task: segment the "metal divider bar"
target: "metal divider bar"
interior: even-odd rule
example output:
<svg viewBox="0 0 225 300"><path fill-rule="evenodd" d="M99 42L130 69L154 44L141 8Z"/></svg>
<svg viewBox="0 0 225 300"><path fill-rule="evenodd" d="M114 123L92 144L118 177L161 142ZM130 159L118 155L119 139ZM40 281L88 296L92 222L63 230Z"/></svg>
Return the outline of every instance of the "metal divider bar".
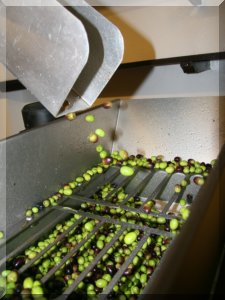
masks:
<svg viewBox="0 0 225 300"><path fill-rule="evenodd" d="M92 237L92 235L96 233L99 229L99 228L106 222L102 221L79 243L62 259L59 264L58 264L49 271L41 280L42 284L44 284L59 268L64 265L66 261L70 258L78 251L80 247Z"/></svg>
<svg viewBox="0 0 225 300"><path fill-rule="evenodd" d="M162 212L162 214L166 214L166 213L174 202L178 199L179 195L180 194L174 194L171 198L167 203L163 209Z"/></svg>
<svg viewBox="0 0 225 300"><path fill-rule="evenodd" d="M106 288L99 296L99 300L100 298L102 300L106 298L109 293L110 293L114 286L119 280L122 275L137 254L139 252L149 236L149 232L148 234L145 234L138 244L137 246L134 250L121 267L118 271L114 276L107 287Z"/></svg>
<svg viewBox="0 0 225 300"><path fill-rule="evenodd" d="M141 190L145 187L152 177L153 176L153 172L150 172L139 185L136 190L137 191L132 192L132 193L127 195L127 197L123 200L121 204L124 205L129 199L130 198L136 195L141 192Z"/></svg>
<svg viewBox="0 0 225 300"><path fill-rule="evenodd" d="M138 171L138 169L135 169L135 170L133 175L129 177L125 177L124 181L123 179L122 181L118 186L109 193L105 199L106 201L115 193L122 187L126 185L128 183L134 178Z"/></svg>
<svg viewBox="0 0 225 300"><path fill-rule="evenodd" d="M75 195L77 194L81 196L84 196L89 197L94 193L103 185L114 180L118 175L119 173L119 169L117 168L111 168L116 171L112 172L114 173L108 176L110 177L107 177L109 172L111 169L110 167L107 171L107 172L101 174L94 179L96 180L91 180L89 184L91 185L89 186L87 186L86 189L81 189L79 193L75 193ZM91 187L94 185L94 188Z"/></svg>
<svg viewBox="0 0 225 300"><path fill-rule="evenodd" d="M27 240L22 244L21 244L18 246L11 252L2 259L0 261L0 266L4 263L5 263L7 259L11 258L11 257L16 255L20 252L22 251L32 243L34 242L43 234L49 229L56 224L62 219L66 217L62 215L61 215L57 218L56 218L50 222L49 222L47 226L41 228L37 233L32 235L32 237ZM69 213L65 211L64 214L68 214ZM6 246L7 248L7 243ZM26 228L27 230L27 227Z"/></svg>
<svg viewBox="0 0 225 300"><path fill-rule="evenodd" d="M83 203L87 203L98 204L102 206L107 206L111 208L121 208L127 211L135 212L136 213L141 214L145 214L147 213L142 210L144 209L139 208L135 208L124 205L118 203L118 204L105 201L105 200L100 202L93 199L89 198L82 197L78 195L72 195L66 199L68 202L68 205L72 205L71 204L69 201L71 199L80 201ZM149 212L148 215L157 217L162 215L162 212L157 213L153 212ZM165 215L166 218L168 219L172 219L173 217L169 215ZM80 213L81 212L78 207L77 212L78 213Z"/></svg>
<svg viewBox="0 0 225 300"><path fill-rule="evenodd" d="M170 232L165 231L153 228L143 225L139 225L130 223L107 217L104 217L99 215L95 215L91 213L72 209L73 208L66 207L66 208L79 214L93 219L97 219L106 223L109 223L119 225L123 225L130 228L141 230L145 232L150 232L153 234L159 235L163 235L169 237L174 237L174 235ZM60 209L59 207L56 207L56 209ZM61 209L65 209L62 207L61 207Z"/></svg>
<svg viewBox="0 0 225 300"><path fill-rule="evenodd" d="M93 268L106 253L113 244L117 241L120 236L124 231L127 228L124 226L122 226L118 233L114 236L110 242L102 249L90 265L79 275L73 284L69 286L67 290L64 292L67 296L68 297L74 290L77 286L85 277Z"/></svg>
<svg viewBox="0 0 225 300"><path fill-rule="evenodd" d="M64 238L71 230L82 222L85 218L86 217L82 217L79 219L72 225L55 239L55 241L51 243L45 248L40 252L32 259L26 264L19 269L18 271L20 274L26 270L37 260L43 255L58 242Z"/></svg>

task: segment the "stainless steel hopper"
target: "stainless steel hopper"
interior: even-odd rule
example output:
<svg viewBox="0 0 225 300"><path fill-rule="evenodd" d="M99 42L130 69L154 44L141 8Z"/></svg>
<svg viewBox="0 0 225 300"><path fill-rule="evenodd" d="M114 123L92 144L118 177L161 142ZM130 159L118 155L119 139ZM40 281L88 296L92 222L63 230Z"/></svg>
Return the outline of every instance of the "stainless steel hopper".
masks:
<svg viewBox="0 0 225 300"><path fill-rule="evenodd" d="M111 77L121 62L123 54L123 39L118 29L84 1L80 0L57 1L53 0L47 2L43 1L24 1L2 0L1 6L6 6L5 15L6 28L5 32L1 33L6 42L6 66L40 102L56 117L75 111L86 109L92 105Z"/></svg>

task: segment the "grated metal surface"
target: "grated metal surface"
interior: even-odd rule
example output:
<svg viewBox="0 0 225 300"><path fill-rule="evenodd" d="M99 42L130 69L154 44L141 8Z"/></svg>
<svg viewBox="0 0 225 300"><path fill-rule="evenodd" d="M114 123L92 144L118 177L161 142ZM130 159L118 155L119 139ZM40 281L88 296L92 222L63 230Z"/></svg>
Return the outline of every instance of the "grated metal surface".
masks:
<svg viewBox="0 0 225 300"><path fill-rule="evenodd" d="M7 259L19 254L33 243L46 234L60 221L75 213L79 215L80 219L57 237L55 241L50 244L31 260L18 270L20 274L24 272L29 268L49 250L60 241L68 234L79 224L87 219L98 220L98 223L90 233L80 242L57 264L41 279L41 283L46 283L66 262L70 258L79 251L80 247L86 243L100 228L103 224L113 224L120 225L120 229L111 240L97 255L87 268L84 269L76 280L65 291L65 297L69 296L90 271L101 259L108 250L119 238L126 229L138 229L144 232L144 235L128 258L114 276L111 281L103 292L99 297L103 299L112 291L113 287L119 280L130 263L151 234L173 237L173 233L156 228L151 228L147 226L134 224L122 221L119 219L110 218L106 215L99 215L96 213L83 211L81 208L81 203L96 203L113 208L121 208L127 211L143 214L143 205L149 200L155 199L163 203L162 209L157 212L150 212L149 215L160 217L164 217L168 220L174 217L169 214L171 206L177 203L182 198L187 199L188 194L191 193L194 201L200 187L193 182L195 175L191 176L178 173L170 175L161 170L148 170L140 168L136 168L134 175L130 177L122 177L118 167L111 167L103 173L95 175L91 181L81 186L72 196L63 198L58 205L49 209L38 218L31 223L26 225L24 229L15 237L7 241L7 256L1 258L0 263L0 268ZM98 201L93 199L92 195L96 193L99 189L107 183L114 184L115 188L109 193L105 200ZM110 202L110 197L121 188L123 187L127 196L121 203L114 203ZM178 194L174 192L174 186L185 178L189 179L189 184ZM139 197L144 204L137 208L128 206L128 199L135 196Z"/></svg>

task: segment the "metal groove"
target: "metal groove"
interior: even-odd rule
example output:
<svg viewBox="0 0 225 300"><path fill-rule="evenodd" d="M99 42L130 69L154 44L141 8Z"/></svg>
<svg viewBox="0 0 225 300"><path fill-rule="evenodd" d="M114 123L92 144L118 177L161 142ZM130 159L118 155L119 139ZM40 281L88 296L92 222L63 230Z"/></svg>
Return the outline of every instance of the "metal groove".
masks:
<svg viewBox="0 0 225 300"><path fill-rule="evenodd" d="M147 198L143 203L141 207L142 210L143 208L145 203L152 199L156 198L158 194L160 194L163 189L167 184L169 181L171 177L169 176L170 177L165 177L161 183L160 181L160 183L151 194L151 196L150 194Z"/></svg>
<svg viewBox="0 0 225 300"><path fill-rule="evenodd" d="M120 188L125 186L126 185L134 178L138 171L138 169L135 169L134 173L133 175L129 177L125 177L124 181L123 179L122 181L117 187L110 192L109 193L105 199L103 200L107 200L105 201L109 200L112 195L117 192Z"/></svg>
<svg viewBox="0 0 225 300"><path fill-rule="evenodd" d="M137 254L139 252L149 236L149 234L145 234L138 244L137 246L126 260L119 270L118 271L114 276L107 287L106 288L99 296L99 299L104 300L111 291L116 283L117 283L124 272Z"/></svg>
<svg viewBox="0 0 225 300"><path fill-rule="evenodd" d="M150 172L138 186L136 190L137 191L135 191L132 193L127 195L127 196L123 201L121 204L123 205L126 204L129 199L129 198L133 197L138 194L140 193L150 180L152 178L153 174L153 172Z"/></svg>
<svg viewBox="0 0 225 300"><path fill-rule="evenodd" d="M77 286L85 277L94 267L100 260L109 249L118 239L124 231L126 229L125 226L122 226L118 233L114 236L108 244L102 249L90 265L80 274L72 285L64 292L67 296L68 297L74 290Z"/></svg>
<svg viewBox="0 0 225 300"><path fill-rule="evenodd" d="M87 193L88 186L86 190L82 189L81 192L82 193L75 193L75 195L86 196L84 197L89 197L98 190L101 186L107 184L105 183L113 181L116 177L117 177L119 173L119 169L114 167L113 169L117 170L107 178L107 172L108 174L110 169L108 169L106 173L98 174L101 176L96 176L96 178L93 182L91 179L90 184L92 187L94 184L94 188L90 190Z"/></svg>
<svg viewBox="0 0 225 300"><path fill-rule="evenodd" d="M44 284L59 268L64 265L66 261L70 258L78 251L81 246L91 238L93 234L95 234L104 223L104 221L101 221L84 239L74 247L72 251L71 251L61 260L59 264L58 264L54 267L41 279L41 283Z"/></svg>
<svg viewBox="0 0 225 300"><path fill-rule="evenodd" d="M165 206L162 211L162 214L166 214L173 203L176 202L179 197L179 194L174 194L171 198L167 203Z"/></svg>
<svg viewBox="0 0 225 300"><path fill-rule="evenodd" d="M69 207L66 207L66 209L70 210L71 212L75 212L81 215L88 217L88 218L97 219L106 223L109 223L124 226L135 229L141 230L145 232L150 232L157 235L163 235L169 237L174 237L174 235L170 232L165 231L158 229L147 227L149 226L133 224L128 222L120 221L120 220L93 214L88 212L78 211L80 210L75 210ZM64 208L60 208L63 209L65 209ZM58 207L57 209L59 209Z"/></svg>
<svg viewBox="0 0 225 300"><path fill-rule="evenodd" d="M55 239L55 241L51 243L45 248L40 252L32 259L26 264L19 269L18 271L20 274L24 272L26 270L37 260L43 255L50 249L58 242L64 238L71 230L82 222L85 218L86 217L82 217L79 219L72 225Z"/></svg>
<svg viewBox="0 0 225 300"><path fill-rule="evenodd" d="M0 260L0 266L4 263L5 263L7 259L11 258L11 257L16 255L20 252L24 250L26 248L30 246L30 244L34 242L43 234L49 229L56 224L62 219L66 217L62 215L60 215L60 216L52 221L53 222L48 223L48 226L46 227L41 227L43 228L36 233L37 234L32 235L32 237L22 244L21 244L15 249L10 253L4 257L4 258ZM68 214L67 210L66 212L65 210L65 214ZM7 243L6 246L7 248ZM37 221L36 219L35 221Z"/></svg>

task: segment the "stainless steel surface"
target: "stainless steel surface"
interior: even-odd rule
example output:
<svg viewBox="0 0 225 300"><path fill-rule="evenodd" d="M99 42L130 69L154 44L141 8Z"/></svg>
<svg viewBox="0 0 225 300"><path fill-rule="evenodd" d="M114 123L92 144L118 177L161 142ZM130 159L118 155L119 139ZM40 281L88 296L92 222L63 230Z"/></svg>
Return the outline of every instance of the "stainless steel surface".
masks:
<svg viewBox="0 0 225 300"><path fill-rule="evenodd" d="M10 6L6 8L6 63L8 68L47 109L56 117L63 106L65 100L87 61L89 53L89 48L87 35L82 23L55 0L51 0L48 7L38 6ZM83 102L80 98L77 102Z"/></svg>
<svg viewBox="0 0 225 300"><path fill-rule="evenodd" d="M121 62L123 55L123 39L119 30L111 23L83 0L76 0L60 1L52 0L47 4L50 6L43 6L39 3L33 6L26 6L23 1L19 1L17 6L11 6L7 0L2 1L6 6L6 14L2 21L6 23L6 29L2 36L6 37L6 64L8 68L41 103L56 117L64 115L70 112L87 109L92 105L111 77ZM62 6L71 6L67 9Z"/></svg>
<svg viewBox="0 0 225 300"><path fill-rule="evenodd" d="M167 98L168 97L155 99L139 99L130 101L123 101L121 105L118 124L116 129L118 137L114 144L113 150L125 148L132 154L142 153L148 156L162 154L169 160L178 155L181 155L183 159L196 158L194 159L209 162L213 159L218 156L221 146L225 142L224 121L224 117L225 112L224 107L225 101L225 97L201 97Z"/></svg>
<svg viewBox="0 0 225 300"><path fill-rule="evenodd" d="M70 181L98 162L99 158L95 149L96 145L89 142L87 138L91 131L96 128L100 128L104 123L104 128L108 134L101 142L110 152L112 148L112 140L111 133L113 133L116 125L118 112L118 102L114 106L110 111L103 108L95 109L90 113L94 114L96 119L93 125L85 121L85 117L88 113L79 115L74 121L70 121L63 119L57 120L48 125L25 132L10 138L6 141L0 141L1 164L3 169L6 162L5 176L1 176L0 181L0 201L1 205L0 216L0 228L5 228L5 223L7 223L7 228L14 227L13 229L16 230L15 224L24 216L24 209L30 207L34 203L42 200L51 195L64 183ZM7 156L5 156L5 148L6 146Z"/></svg>
<svg viewBox="0 0 225 300"><path fill-rule="evenodd" d="M87 63L74 85L73 90L90 106L97 98L110 79L121 62L123 57L124 47L123 38L118 28L85 2L82 0L59 0L59 2L66 6L70 11L73 14L80 20L84 26L87 33L90 50L90 52Z"/></svg>

